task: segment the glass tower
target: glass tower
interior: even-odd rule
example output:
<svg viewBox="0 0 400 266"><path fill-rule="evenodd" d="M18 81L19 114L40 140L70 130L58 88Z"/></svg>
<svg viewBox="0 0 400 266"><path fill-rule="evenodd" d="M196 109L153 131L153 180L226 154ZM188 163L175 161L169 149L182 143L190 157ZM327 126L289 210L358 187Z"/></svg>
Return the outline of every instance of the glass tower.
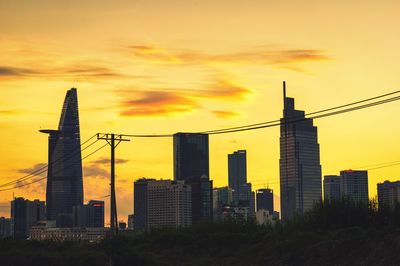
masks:
<svg viewBox="0 0 400 266"><path fill-rule="evenodd" d="M286 93L284 91L284 105L283 118L281 119L280 134L280 176L281 204L282 220L292 219L294 215L303 213L312 208L313 204L321 199L321 176L320 153L317 135L317 128L313 124L313 120L305 117L305 111L295 110L294 99L286 97Z"/></svg>
<svg viewBox="0 0 400 266"><path fill-rule="evenodd" d="M76 87L68 90L65 98L59 123L58 130L39 130L43 133L49 134L48 161L47 186L46 193L47 220L57 220L57 226L72 226L72 216L73 206L83 204L83 191L82 168L79 121L77 93Z"/></svg>

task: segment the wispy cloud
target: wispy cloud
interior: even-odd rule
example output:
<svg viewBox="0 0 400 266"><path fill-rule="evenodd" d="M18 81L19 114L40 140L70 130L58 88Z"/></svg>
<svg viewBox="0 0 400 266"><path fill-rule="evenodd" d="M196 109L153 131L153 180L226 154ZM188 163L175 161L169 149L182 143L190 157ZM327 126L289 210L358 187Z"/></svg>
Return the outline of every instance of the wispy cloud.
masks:
<svg viewBox="0 0 400 266"><path fill-rule="evenodd" d="M103 168L96 164L92 164L83 167L83 172L85 179L86 177L101 178L106 178L110 176L109 171Z"/></svg>
<svg viewBox="0 0 400 266"><path fill-rule="evenodd" d="M34 172L37 173L39 172L40 174L34 174L34 176L38 176L45 177L47 175L47 171L45 171L46 168L40 171L40 169L44 168L47 164L43 163L38 163L33 166L28 168L17 169L17 173L26 174L30 174ZM44 171L45 172L41 173L40 172Z"/></svg>
<svg viewBox="0 0 400 266"><path fill-rule="evenodd" d="M331 60L324 50L312 49L291 49L264 47L261 49L259 48L249 51L221 54L212 54L199 51L174 50L170 50L148 45L135 45L127 47L130 52L135 57L155 63L193 64L210 64L214 63L231 64L249 64L268 65L279 68L285 68L294 71L301 72L305 71L301 64L307 62L314 62ZM296 67L292 67L295 63Z"/></svg>
<svg viewBox="0 0 400 266"><path fill-rule="evenodd" d="M155 89L146 91L131 89L121 90L119 91L124 100L121 103L121 110L120 115L133 117L170 116L186 114L197 110L203 108L204 103L212 101L229 101L227 102L244 100L253 92L249 89L226 80L220 80L208 85L206 89L195 89L191 90L187 89Z"/></svg>
<svg viewBox="0 0 400 266"><path fill-rule="evenodd" d="M213 110L212 113L217 117L223 119L233 119L237 117L241 116L241 114L237 112L232 111L218 110Z"/></svg>
<svg viewBox="0 0 400 266"><path fill-rule="evenodd" d="M94 164L109 165L110 163L110 159L108 158L100 158L94 161L89 162L92 164ZM124 164L129 162L129 160L124 159L120 158L116 158L118 159L115 159L115 164Z"/></svg>

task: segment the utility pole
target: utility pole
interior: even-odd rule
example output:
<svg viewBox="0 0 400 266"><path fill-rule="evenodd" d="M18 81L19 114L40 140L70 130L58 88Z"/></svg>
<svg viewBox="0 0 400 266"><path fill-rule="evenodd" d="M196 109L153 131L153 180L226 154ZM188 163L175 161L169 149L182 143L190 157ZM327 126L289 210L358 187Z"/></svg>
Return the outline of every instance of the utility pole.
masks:
<svg viewBox="0 0 400 266"><path fill-rule="evenodd" d="M116 204L115 181L115 148L123 141L131 141L128 139L123 139L123 135L117 135L112 133L110 134L103 134L97 133L97 140L106 140L109 145L110 145L111 149L111 178L110 187L111 191L110 196L110 224L111 238L118 234L118 227L117 208Z"/></svg>

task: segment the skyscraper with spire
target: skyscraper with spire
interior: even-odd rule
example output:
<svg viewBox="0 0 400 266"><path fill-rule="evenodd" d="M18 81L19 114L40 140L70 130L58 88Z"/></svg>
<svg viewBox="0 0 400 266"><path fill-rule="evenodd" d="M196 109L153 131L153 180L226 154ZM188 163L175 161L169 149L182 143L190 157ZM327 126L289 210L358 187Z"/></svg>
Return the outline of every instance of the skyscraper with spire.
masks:
<svg viewBox="0 0 400 266"><path fill-rule="evenodd" d="M284 103L283 118L281 119L280 134L280 178L281 206L282 220L292 219L294 215L303 213L312 208L313 204L321 199L321 176L320 153L317 134L317 128L313 124L313 120L309 118L305 118L305 111L295 110L294 99L286 96L285 82L284 85Z"/></svg>
<svg viewBox="0 0 400 266"><path fill-rule="evenodd" d="M49 135L48 142L48 166L47 179L46 198L47 220L56 220L59 227L66 227L72 225L72 218L73 206L83 204L83 189L82 166L80 139L80 132L77 93L76 87L68 90L65 98L59 123L58 130L40 130L40 132L45 133Z"/></svg>

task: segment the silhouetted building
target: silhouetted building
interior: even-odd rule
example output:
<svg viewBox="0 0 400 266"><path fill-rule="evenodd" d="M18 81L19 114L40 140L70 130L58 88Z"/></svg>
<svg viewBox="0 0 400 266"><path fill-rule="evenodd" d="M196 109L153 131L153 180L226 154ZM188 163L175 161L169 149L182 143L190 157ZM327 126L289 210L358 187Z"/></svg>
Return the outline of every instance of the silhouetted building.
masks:
<svg viewBox="0 0 400 266"><path fill-rule="evenodd" d="M324 183L323 181L324 187L324 200L339 200L341 197L341 177L336 175L328 175L324 176Z"/></svg>
<svg viewBox="0 0 400 266"><path fill-rule="evenodd" d="M233 198L234 197L233 201L235 206L239 206L239 198L243 199L243 195L241 198L242 187L240 186L247 184L247 169L246 154L246 150L239 150L232 153L233 154L228 154L228 181L229 187L234 190ZM248 193L245 189L244 193Z"/></svg>
<svg viewBox="0 0 400 266"><path fill-rule="evenodd" d="M0 217L0 238L5 238L10 237L12 236L11 231L11 220L10 218Z"/></svg>
<svg viewBox="0 0 400 266"><path fill-rule="evenodd" d="M379 208L381 208L385 207L393 209L397 204L400 204L400 181L391 182L389 181L385 181L382 183L378 183L377 185L378 199L378 204Z"/></svg>
<svg viewBox="0 0 400 266"><path fill-rule="evenodd" d="M48 161L47 187L46 192L47 220L56 220L59 227L68 226L72 226L72 212L73 206L82 205L83 201L82 161L81 159L80 135L77 92L76 88L68 90L65 98L59 123L58 130L39 130L43 133L49 134Z"/></svg>
<svg viewBox="0 0 400 266"><path fill-rule="evenodd" d="M11 229L13 237L17 239L26 239L28 238L31 227L35 225L40 221L45 219L45 205L44 201L35 200L31 201L20 197L14 199L11 203Z"/></svg>
<svg viewBox="0 0 400 266"><path fill-rule="evenodd" d="M134 192L135 230L141 230L159 227L166 227L175 228L181 226L188 226L192 224L191 186L184 183L184 181L159 180L149 179L138 179L134 184Z"/></svg>
<svg viewBox="0 0 400 266"><path fill-rule="evenodd" d="M296 213L301 214L312 208L313 204L321 199L321 177L320 154L317 133L317 128L313 124L313 120L305 117L304 111L296 110L293 98L287 98L284 90L284 103L283 118L281 119L280 134L280 183L282 220L291 219Z"/></svg>
<svg viewBox="0 0 400 266"><path fill-rule="evenodd" d="M272 215L274 212L273 189L260 189L256 191L256 197L257 211L261 210L262 209L269 211L270 214Z"/></svg>
<svg viewBox="0 0 400 266"><path fill-rule="evenodd" d="M192 197L192 222L195 223L212 219L212 182L209 178L209 139L208 134L190 133L175 133L173 139L174 169L174 180L181 181L191 185Z"/></svg>
<svg viewBox="0 0 400 266"><path fill-rule="evenodd" d="M73 206L73 218L74 216L73 225L75 227L104 227L104 201L89 201L89 203L84 205Z"/></svg>
<svg viewBox="0 0 400 266"><path fill-rule="evenodd" d="M213 191L213 216L214 220L219 220L223 218L223 211L226 206L232 206L233 200L233 189L228 187L222 187L220 188L214 188Z"/></svg>
<svg viewBox="0 0 400 266"><path fill-rule="evenodd" d="M340 172L341 182L341 192L342 196L346 197L352 200L357 202L361 202L367 205L369 201L368 186L368 171L352 170L345 170Z"/></svg>

